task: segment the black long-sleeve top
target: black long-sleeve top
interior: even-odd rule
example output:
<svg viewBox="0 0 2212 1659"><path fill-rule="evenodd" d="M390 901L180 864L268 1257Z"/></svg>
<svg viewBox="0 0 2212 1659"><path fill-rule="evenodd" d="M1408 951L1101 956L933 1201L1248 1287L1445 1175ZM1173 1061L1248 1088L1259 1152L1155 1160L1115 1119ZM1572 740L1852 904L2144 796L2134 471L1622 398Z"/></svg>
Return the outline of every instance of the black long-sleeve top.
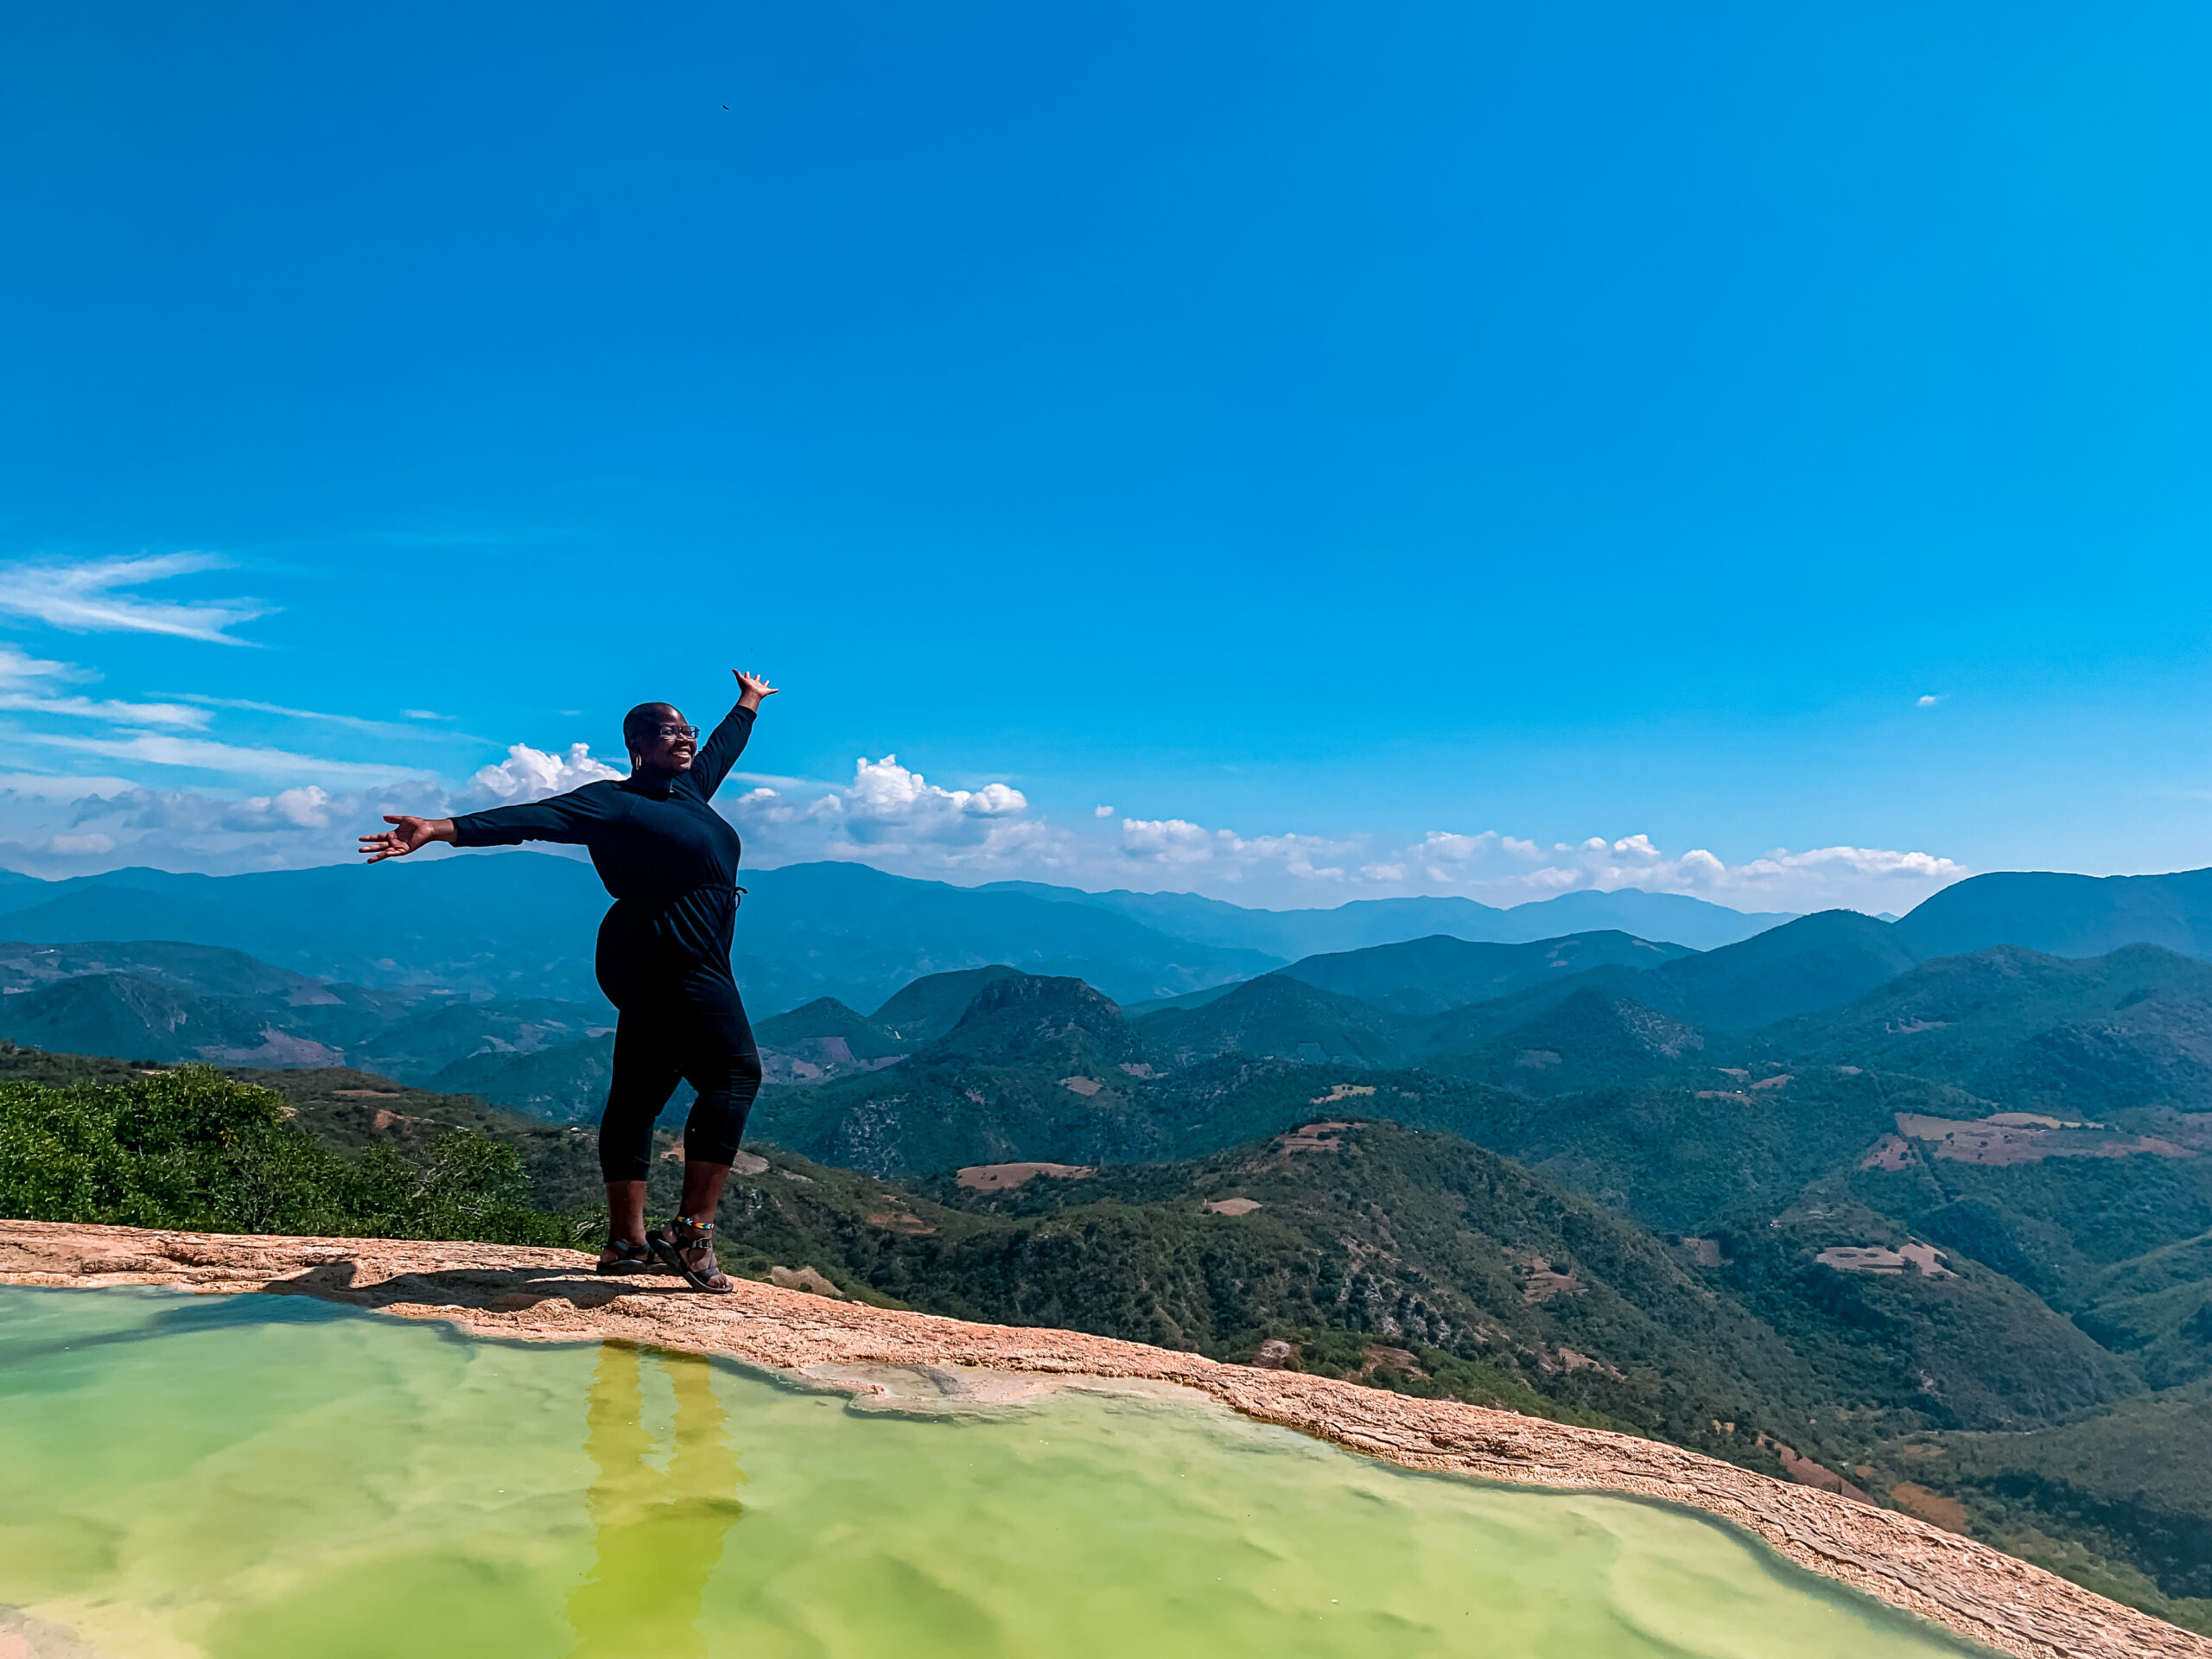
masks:
<svg viewBox="0 0 2212 1659"><path fill-rule="evenodd" d="M542 801L461 816L453 819L456 847L510 846L533 840L586 846L613 904L600 929L596 964L601 987L619 1008L639 988L699 970L729 978L741 842L734 828L709 805L712 797L744 750L755 720L753 709L735 707L702 745L687 772L640 771L624 779L599 781Z"/></svg>

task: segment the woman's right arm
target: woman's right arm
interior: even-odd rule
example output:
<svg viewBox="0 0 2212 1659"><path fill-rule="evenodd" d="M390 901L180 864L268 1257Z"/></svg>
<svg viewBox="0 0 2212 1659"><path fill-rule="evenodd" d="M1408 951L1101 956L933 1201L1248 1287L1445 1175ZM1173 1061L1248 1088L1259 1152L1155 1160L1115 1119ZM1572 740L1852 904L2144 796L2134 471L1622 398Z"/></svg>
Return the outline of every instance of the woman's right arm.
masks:
<svg viewBox="0 0 2212 1659"><path fill-rule="evenodd" d="M514 846L531 840L571 844L588 843L592 829L606 818L604 807L594 791L601 786L588 785L584 789L544 800L442 819L386 815L385 822L395 828L359 839L369 862L405 855L435 840L463 847Z"/></svg>
<svg viewBox="0 0 2212 1659"><path fill-rule="evenodd" d="M455 828L454 819L426 819L416 817L386 815L385 821L396 828L360 837L360 850L371 863L388 858L404 856L433 841L454 842Z"/></svg>

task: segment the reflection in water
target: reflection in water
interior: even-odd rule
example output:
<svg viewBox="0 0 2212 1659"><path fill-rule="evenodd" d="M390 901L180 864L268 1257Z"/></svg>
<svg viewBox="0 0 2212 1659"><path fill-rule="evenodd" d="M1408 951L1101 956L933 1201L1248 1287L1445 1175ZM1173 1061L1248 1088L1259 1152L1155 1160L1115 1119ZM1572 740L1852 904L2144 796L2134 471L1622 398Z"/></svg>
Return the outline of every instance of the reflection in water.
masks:
<svg viewBox="0 0 2212 1659"><path fill-rule="evenodd" d="M672 1659L706 1659L706 1641L698 1626L703 1590L721 1555L726 1535L742 1513L734 1494L744 1478L728 1437L726 1414L715 1394L709 1362L694 1356L644 1351L610 1341L602 1344L589 1397L588 1451L597 1472L587 1502L597 1546L594 1568L568 1599L567 1616L576 1638L570 1659L632 1659L645 1653ZM670 1377L677 1401L671 1444L663 1469L649 1461L661 1447L642 1421L645 1367L649 1361Z"/></svg>

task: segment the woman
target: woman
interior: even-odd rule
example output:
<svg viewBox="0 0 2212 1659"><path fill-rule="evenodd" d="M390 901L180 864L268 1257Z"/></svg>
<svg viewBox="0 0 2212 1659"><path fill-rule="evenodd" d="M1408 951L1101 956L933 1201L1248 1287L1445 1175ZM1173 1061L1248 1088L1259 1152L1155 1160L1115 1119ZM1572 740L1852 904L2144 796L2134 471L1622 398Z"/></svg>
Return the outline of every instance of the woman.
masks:
<svg viewBox="0 0 2212 1659"><path fill-rule="evenodd" d="M438 820L387 816L390 830L359 838L371 862L406 855L435 840L462 847L510 846L531 840L584 845L614 902L600 928L595 969L602 989L619 1011L611 1084L601 1128L600 1158L607 1195L610 1235L597 1270L621 1274L654 1270L657 1258L700 1291L728 1293L733 1282L719 1270L712 1242L714 1219L763 1071L730 966L741 839L709 802L746 747L760 702L776 690L759 676L738 671L739 702L704 743L671 704L641 703L624 718L624 736L633 771L627 779L600 781L539 802ZM645 1205L653 1124L681 1078L698 1090L685 1128L682 1211L664 1230L645 1231Z"/></svg>

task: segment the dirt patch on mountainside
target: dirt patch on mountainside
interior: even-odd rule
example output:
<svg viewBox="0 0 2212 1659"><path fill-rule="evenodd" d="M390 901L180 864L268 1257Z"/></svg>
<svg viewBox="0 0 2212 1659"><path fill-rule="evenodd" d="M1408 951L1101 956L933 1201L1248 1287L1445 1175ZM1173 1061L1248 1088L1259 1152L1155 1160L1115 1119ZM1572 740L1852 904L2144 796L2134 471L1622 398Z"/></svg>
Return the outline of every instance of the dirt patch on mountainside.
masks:
<svg viewBox="0 0 2212 1659"><path fill-rule="evenodd" d="M0 1220L0 1283L76 1287L162 1284L201 1294L302 1294L399 1316L442 1320L491 1338L571 1340L612 1338L734 1358L868 1395L881 1389L868 1367L900 1366L972 1378L975 1368L1042 1376L1102 1376L1181 1384L1256 1420L1286 1425L1409 1467L1559 1488L1610 1491L1695 1507L1751 1531L1791 1560L2020 1659L2112 1659L2144 1655L2212 1659L2212 1643L1920 1519L1758 1474L1666 1444L1444 1401L1424 1400L1298 1372L1217 1363L1198 1356L1063 1331L998 1326L876 1308L742 1280L728 1297L690 1294L671 1280L601 1280L582 1252L451 1243L226 1236Z"/></svg>
<svg viewBox="0 0 2212 1659"><path fill-rule="evenodd" d="M1936 1158L1998 1167L2034 1162L2053 1157L2123 1157L2139 1155L2184 1158L2195 1155L2187 1148L2161 1138L2113 1134L2095 1124L2068 1122L2030 1113L2001 1113L1980 1121L1959 1121L1901 1112L1894 1116L1900 1135L1930 1146Z"/></svg>
<svg viewBox="0 0 2212 1659"><path fill-rule="evenodd" d="M957 1173L957 1185L964 1189L988 1192L1011 1190L1040 1176L1065 1179L1082 1179L1096 1173L1095 1168L1049 1162L1030 1161L966 1166Z"/></svg>

